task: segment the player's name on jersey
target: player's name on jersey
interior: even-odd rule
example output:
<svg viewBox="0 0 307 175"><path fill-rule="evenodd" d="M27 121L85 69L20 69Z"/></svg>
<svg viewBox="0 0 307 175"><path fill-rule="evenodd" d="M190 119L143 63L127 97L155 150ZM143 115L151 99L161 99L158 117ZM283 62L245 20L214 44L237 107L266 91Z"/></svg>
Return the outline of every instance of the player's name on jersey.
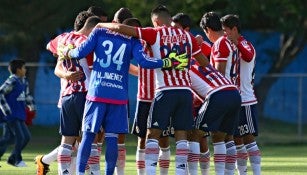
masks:
<svg viewBox="0 0 307 175"><path fill-rule="evenodd" d="M122 82L122 80L123 76L115 73L106 72L105 71L103 75L101 72L98 72L97 77L100 78L104 79L113 80L117 81Z"/></svg>

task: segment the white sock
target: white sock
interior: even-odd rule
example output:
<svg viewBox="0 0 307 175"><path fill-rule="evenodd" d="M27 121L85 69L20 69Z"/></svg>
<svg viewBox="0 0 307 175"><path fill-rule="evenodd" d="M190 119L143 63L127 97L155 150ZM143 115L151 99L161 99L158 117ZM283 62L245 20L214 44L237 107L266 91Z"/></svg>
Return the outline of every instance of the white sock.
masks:
<svg viewBox="0 0 307 175"><path fill-rule="evenodd" d="M125 164L126 160L126 149L125 144L118 144L118 155L117 164L115 170L116 174L119 175L124 175Z"/></svg>
<svg viewBox="0 0 307 175"><path fill-rule="evenodd" d="M71 174L70 169L71 159L72 149L72 145L66 144L61 144L58 151L58 157L57 155L58 165L58 169L59 175L66 174Z"/></svg>
<svg viewBox="0 0 307 175"><path fill-rule="evenodd" d="M159 149L158 140L154 139L149 139L146 141L145 150L145 164L146 174L151 175L151 174L155 175L156 173L157 161L158 163Z"/></svg>
<svg viewBox="0 0 307 175"><path fill-rule="evenodd" d="M166 147L168 148L160 148L159 155L159 157L158 162L159 160L160 175L167 175L168 173L170 162L170 147Z"/></svg>
<svg viewBox="0 0 307 175"><path fill-rule="evenodd" d="M145 149L140 149L138 146L136 153L136 159L137 171L137 175L145 175Z"/></svg>
<svg viewBox="0 0 307 175"><path fill-rule="evenodd" d="M189 175L197 175L198 173L198 164L200 157L200 144L197 142L188 142L189 153L188 154L188 169Z"/></svg>
<svg viewBox="0 0 307 175"><path fill-rule="evenodd" d="M175 165L175 174L178 175L186 175L187 171L187 165L188 151L188 147L187 140L181 140L176 142L176 148Z"/></svg>
<svg viewBox="0 0 307 175"><path fill-rule="evenodd" d="M236 146L237 152L237 160L236 164L238 172L239 175L247 175L247 164L248 156L246 148L242 143L242 145L238 145Z"/></svg>
<svg viewBox="0 0 307 175"><path fill-rule="evenodd" d="M226 143L226 153L225 170L225 175L234 175L235 171L236 159L237 152L236 151L236 147L234 141L230 141Z"/></svg>
<svg viewBox="0 0 307 175"><path fill-rule="evenodd" d="M256 142L252 142L252 143L246 145L246 148L248 153L251 166L252 167L253 175L260 175L261 173L261 156L260 151L258 147Z"/></svg>
<svg viewBox="0 0 307 175"><path fill-rule="evenodd" d="M213 143L214 155L214 163L215 171L216 175L224 175L225 171L225 167L226 153L226 147L224 142L216 142L218 143Z"/></svg>
<svg viewBox="0 0 307 175"><path fill-rule="evenodd" d="M200 157L199 161L201 173L201 175L209 175L210 165L210 153L209 149L204 153L200 153Z"/></svg>
<svg viewBox="0 0 307 175"><path fill-rule="evenodd" d="M42 161L44 163L49 165L53 162L57 160L58 150L59 147L57 147L49 153L43 156Z"/></svg>

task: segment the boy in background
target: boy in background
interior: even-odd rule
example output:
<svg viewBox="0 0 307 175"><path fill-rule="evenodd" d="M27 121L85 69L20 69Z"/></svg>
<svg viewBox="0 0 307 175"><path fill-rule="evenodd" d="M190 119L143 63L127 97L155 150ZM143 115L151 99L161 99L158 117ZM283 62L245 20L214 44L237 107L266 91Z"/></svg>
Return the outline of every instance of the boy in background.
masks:
<svg viewBox="0 0 307 175"><path fill-rule="evenodd" d="M26 118L26 106L28 106L31 111L35 111L35 107L33 97L29 94L28 82L25 78L26 72L25 61L21 59L15 59L10 61L8 69L11 74L9 78L1 85L0 90L0 108L3 114L4 119L7 120L7 126L12 132L15 139L15 145L13 150L7 161L8 164L18 167L26 167L25 163L22 159L21 153L28 143L30 139L31 135L25 122Z"/></svg>

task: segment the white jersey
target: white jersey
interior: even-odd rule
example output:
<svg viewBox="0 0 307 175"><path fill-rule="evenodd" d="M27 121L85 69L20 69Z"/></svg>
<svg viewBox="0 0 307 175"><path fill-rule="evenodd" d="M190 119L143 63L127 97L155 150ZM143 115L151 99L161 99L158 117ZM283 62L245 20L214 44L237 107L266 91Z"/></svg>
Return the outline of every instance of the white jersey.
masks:
<svg viewBox="0 0 307 175"><path fill-rule="evenodd" d="M256 59L255 61L256 56L256 52L252 44L244 39L243 37L240 37L237 49L239 53L240 63L240 72L238 80L239 79L240 80L238 86L240 89L242 101L242 106L252 105L257 103L257 99L254 93L254 87L253 89L254 83L255 69Z"/></svg>
<svg viewBox="0 0 307 175"><path fill-rule="evenodd" d="M216 40L212 46L211 51L210 63L212 64L214 68L217 68L216 65L217 62L226 62L225 75L226 78L230 80L235 85L238 77L238 73L239 69L238 68L239 64L239 60L237 54L238 53L234 51L232 46L228 39L224 36L222 36Z"/></svg>

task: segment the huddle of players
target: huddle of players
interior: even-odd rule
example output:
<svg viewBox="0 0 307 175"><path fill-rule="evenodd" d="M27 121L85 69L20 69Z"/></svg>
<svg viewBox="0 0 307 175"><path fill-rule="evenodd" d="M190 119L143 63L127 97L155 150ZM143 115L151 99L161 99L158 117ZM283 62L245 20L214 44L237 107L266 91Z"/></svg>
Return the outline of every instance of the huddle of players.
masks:
<svg viewBox="0 0 307 175"><path fill-rule="evenodd" d="M195 98L192 99L201 101L201 105L199 111L195 116L195 128L190 135L190 142L180 142L189 139L186 137L176 139L176 174L183 174L189 171L189 174L197 174L197 164L199 159L202 174L208 174L210 155L206 140L199 141L203 139L204 133L199 131L211 132L214 149L214 161L216 174L233 174L235 169L236 155L238 149L238 169L241 174L246 173L247 148L253 168L254 174L260 173L260 154L255 141L246 144L246 138L240 145L234 143L232 136L235 130L239 116L241 101L238 89L244 94L245 89L242 90L241 85L253 82L242 82L243 80L239 74L243 73L241 68L245 63L251 65L252 69L248 68L247 70L242 77L248 75L253 77L253 71L255 55L255 51L251 44L245 40L241 35L239 38L231 38L234 36L224 36L222 27L231 29L235 28L240 35L240 28L237 16L231 15L223 17L224 21L222 24L217 14L213 12L209 12L204 15L201 21L201 26L210 40L213 44L212 48L206 48L207 44L201 43L202 51L207 54L210 49L210 64L198 62L199 60L192 58L190 64L191 66L188 72L191 82L186 84L192 88ZM154 137L150 138L149 134L158 135L150 129L148 135L146 125L148 114L150 119L154 119L152 112L157 111L154 107L158 98L159 90L155 94L153 87L161 85L148 84L150 86L143 87L147 82L154 83L154 73L167 71L174 72L174 70L160 70L144 69L140 66L138 70L139 82L138 101L134 126L132 132L140 137L138 146L137 155L138 174L154 174L157 164L157 160L151 156L157 154L156 149L150 148L151 142L155 142ZM166 140L163 147L160 146L162 154L159 161L160 170L167 174L170 160L169 144ZM249 119L245 124L239 125L240 133L234 135L239 137L237 143L241 143L239 140L246 134L257 134L257 126L253 126L256 130L252 131L248 124ZM153 10L159 11L156 13L152 13L152 17L163 18L170 12L163 6L159 6ZM242 112L249 117L254 117L256 99L254 99L253 104L248 107L243 107ZM184 33L188 26L184 27L181 18L186 18L185 15L177 15L178 23L183 28L176 30L180 33ZM158 122L153 122L148 120L149 128L156 128L164 130L166 128L159 128ZM155 47L149 47L148 51L149 55L157 57L156 51ZM210 39L211 34L215 32L221 34L216 40ZM195 49L189 55L197 55L199 50ZM245 60L241 58L247 55L251 57ZM174 126L177 119L171 118ZM148 45L154 45L146 40L151 38L142 38L150 44ZM167 125L171 124L168 117ZM145 162L146 155L148 160L153 160ZM173 21L176 24L176 15ZM141 34L146 35L146 29L145 31ZM157 132L159 137L162 132ZM143 71L149 71L146 75ZM200 152L200 144L203 152ZM160 111L165 109L161 106ZM227 18L230 22L227 25ZM141 120L139 115L143 115ZM145 92L151 92L149 93L141 94ZM174 128L178 131L182 131L181 130ZM233 20L238 23L231 22ZM252 124L256 125L256 121ZM153 154L151 150L155 150ZM222 55L225 53L229 55ZM186 166L188 161L188 168Z"/></svg>

